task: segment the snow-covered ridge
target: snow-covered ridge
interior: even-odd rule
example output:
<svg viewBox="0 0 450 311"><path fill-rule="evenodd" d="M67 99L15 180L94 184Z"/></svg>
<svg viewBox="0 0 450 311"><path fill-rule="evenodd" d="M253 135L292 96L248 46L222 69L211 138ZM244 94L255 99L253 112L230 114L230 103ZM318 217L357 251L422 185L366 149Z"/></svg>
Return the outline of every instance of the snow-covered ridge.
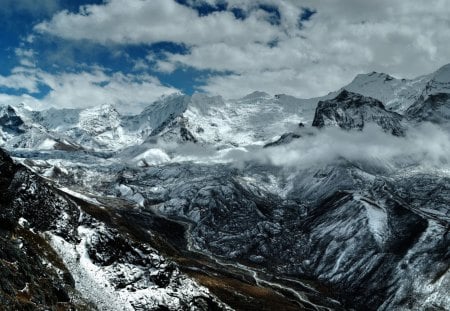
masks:
<svg viewBox="0 0 450 311"><path fill-rule="evenodd" d="M357 75L351 83L340 90L319 98L303 99L283 94L273 96L261 91L257 91L238 99L226 100L219 96L212 97L202 94L195 94L191 96L180 94L165 96L154 102L137 115L121 115L111 104L85 109L51 109L40 111L29 111L24 105L4 106L0 109L0 145L9 148L22 148L76 150L80 149L117 151L151 141L161 141L165 143L184 142L192 142L211 145L221 148L252 146L261 146L278 139L285 133L295 132L299 124L308 125L312 123L318 102L333 99L344 89L348 91L379 100L387 110L404 114L410 107L418 105L430 96L442 93L450 93L450 65L445 65L434 73L411 79L398 79L386 74L375 72Z"/></svg>

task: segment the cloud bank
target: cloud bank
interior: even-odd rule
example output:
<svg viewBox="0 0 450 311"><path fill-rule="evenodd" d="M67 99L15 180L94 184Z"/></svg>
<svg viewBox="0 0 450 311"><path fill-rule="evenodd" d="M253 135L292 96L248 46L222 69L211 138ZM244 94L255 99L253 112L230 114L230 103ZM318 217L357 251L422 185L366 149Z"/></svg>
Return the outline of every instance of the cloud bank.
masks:
<svg viewBox="0 0 450 311"><path fill-rule="evenodd" d="M290 144L265 149L258 153L234 152L230 155L232 160L237 163L252 161L293 168L306 168L331 164L337 161L347 161L361 165L369 165L375 168L391 170L412 166L424 166L430 168L442 168L450 170L450 132L428 122L417 127L409 129L406 137L398 137L386 133L376 126L368 126L362 131L347 131L334 128L319 130L313 135L306 135Z"/></svg>
<svg viewBox="0 0 450 311"><path fill-rule="evenodd" d="M383 131L375 125L367 125L363 131L347 131L337 128L316 129L312 128L305 129L301 134L301 138L295 140L288 144L267 148L255 147L255 146L225 149L217 151L206 146L191 144L182 145L162 143L151 147L161 149L173 155L172 162L190 161L202 163L226 163L239 168L245 168L248 164L256 163L286 168L290 171L297 169L301 170L316 167L323 167L327 165L341 163L352 163L369 171L382 171L395 173L399 169L411 167L418 168L422 167L428 170L438 169L450 173L450 132L438 126L429 123L425 123L408 130L406 137L397 137Z"/></svg>

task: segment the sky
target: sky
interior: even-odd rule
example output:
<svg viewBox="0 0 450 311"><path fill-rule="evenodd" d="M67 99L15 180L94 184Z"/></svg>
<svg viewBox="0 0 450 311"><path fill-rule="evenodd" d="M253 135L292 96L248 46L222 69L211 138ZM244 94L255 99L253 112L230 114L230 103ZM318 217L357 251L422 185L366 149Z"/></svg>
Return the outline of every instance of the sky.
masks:
<svg viewBox="0 0 450 311"><path fill-rule="evenodd" d="M429 73L450 62L450 7L447 0L384 0L372 1L350 0L73 0L3 0L0 9L0 104L22 103L37 110L50 107L81 108L111 103L126 113L135 113L161 96L177 92L188 94L199 92L231 98L238 98L257 90L273 94L283 93L302 98L321 96L338 89L349 83L357 74L375 71L387 73L400 78L410 78Z"/></svg>

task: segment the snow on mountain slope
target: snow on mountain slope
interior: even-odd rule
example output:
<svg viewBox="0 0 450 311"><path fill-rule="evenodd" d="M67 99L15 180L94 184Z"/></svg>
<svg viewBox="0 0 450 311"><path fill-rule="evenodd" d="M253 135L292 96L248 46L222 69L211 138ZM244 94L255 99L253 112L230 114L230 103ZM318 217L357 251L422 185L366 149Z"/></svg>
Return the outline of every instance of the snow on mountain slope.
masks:
<svg viewBox="0 0 450 311"><path fill-rule="evenodd" d="M134 116L124 117L124 126L131 131L138 131L156 134L166 125L171 121L182 114L188 106L190 101L190 96L179 94L176 93L168 96L164 96L150 105L139 114Z"/></svg>
<svg viewBox="0 0 450 311"><path fill-rule="evenodd" d="M22 111L23 115L28 116L28 121L40 125L51 131L62 132L67 130L73 127L79 123L80 117L81 109L62 109L50 108L50 109L39 111L31 111L27 114L26 111Z"/></svg>
<svg viewBox="0 0 450 311"><path fill-rule="evenodd" d="M58 189L46 180L31 172L23 166L15 164L9 156L0 149L0 273L2 286L0 286L0 305L2 310L169 310L231 310L205 288L180 271L179 266L153 247L150 236L154 236L154 232L140 233L132 230L134 223L125 224L122 220L119 226L112 220L121 209L131 210L133 206L127 206L125 202L114 200L101 203L95 200L85 200L86 195L74 196ZM84 308L73 306L80 303L81 297L90 304ZM130 230L126 230L123 226L129 226ZM26 296L21 295L26 288ZM8 261L17 258L14 262Z"/></svg>
<svg viewBox="0 0 450 311"><path fill-rule="evenodd" d="M2 132L4 132L14 134L19 134L24 132L23 126L24 124L23 120L17 115L16 111L12 106L8 105L9 106L4 106L0 107L0 124Z"/></svg>
<svg viewBox="0 0 450 311"><path fill-rule="evenodd" d="M450 93L450 64L447 64L439 69L431 75L431 79L427 83L422 91L421 95L425 100L430 94L443 93Z"/></svg>
<svg viewBox="0 0 450 311"><path fill-rule="evenodd" d="M298 127L300 123L309 123L312 119L312 104L308 101L285 95L277 95L273 97L261 92L255 92L240 99L226 101L219 97L208 97L204 95L193 95L189 106L184 116L187 120L187 127L194 135L198 139L203 142L215 142L219 144L238 146L253 145L262 145L283 133L291 131Z"/></svg>
<svg viewBox="0 0 450 311"><path fill-rule="evenodd" d="M47 110L37 111L31 111L19 106L14 108L23 123L21 131L16 133L9 138L11 142L6 145L6 147L22 148L45 149L76 150L82 149L107 150L116 150L127 146L141 143L144 138L140 133L130 132L122 126L123 118L112 105L103 105L102 106L85 109L59 109L51 108Z"/></svg>
<svg viewBox="0 0 450 311"><path fill-rule="evenodd" d="M45 127L48 131L62 135L87 149L92 149L115 150L130 145L139 143L143 140L141 136L129 132L122 127L122 117L116 109L110 105L102 105L102 106L90 108L82 110L78 109L64 109L60 110L52 109L42 111L34 113L32 121Z"/></svg>
<svg viewBox="0 0 450 311"><path fill-rule="evenodd" d="M409 107L422 97L425 100L430 95L440 93L450 93L450 63L443 66L433 73L412 79L398 79L383 73L374 72L367 74L363 74L357 75L353 81L343 88L349 91L362 94L362 95L378 99L389 109L403 114Z"/></svg>
<svg viewBox="0 0 450 311"><path fill-rule="evenodd" d="M383 73L372 72L368 74L363 74L357 75L353 81L348 85L343 88L347 90L380 100L387 108L395 111L401 113L403 112L418 99L430 77L430 75L419 77L415 79L398 79Z"/></svg>
<svg viewBox="0 0 450 311"><path fill-rule="evenodd" d="M81 149L81 148L62 135L56 132L50 132L42 125L32 121L36 112L25 109L23 105L9 106L0 106L0 145L11 150L17 148L48 149L70 150Z"/></svg>

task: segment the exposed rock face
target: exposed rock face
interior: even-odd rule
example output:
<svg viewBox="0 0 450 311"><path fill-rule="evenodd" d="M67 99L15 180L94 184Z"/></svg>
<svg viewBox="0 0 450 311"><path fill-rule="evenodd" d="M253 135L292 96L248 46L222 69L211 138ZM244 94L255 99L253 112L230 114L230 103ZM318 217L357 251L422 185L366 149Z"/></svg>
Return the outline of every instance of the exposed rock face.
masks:
<svg viewBox="0 0 450 311"><path fill-rule="evenodd" d="M387 111L384 106L380 101L369 97L365 97L359 94L343 90L340 94L333 99L319 102L316 111L312 125L319 128L327 126L337 126L343 129L348 130L355 129L362 130L366 124L371 123L378 125L385 131L398 136L403 134L404 130L402 124L402 116L393 112Z"/></svg>
<svg viewBox="0 0 450 311"><path fill-rule="evenodd" d="M422 122L426 121L439 124L444 125L450 122L450 93L439 93L430 95L425 99L422 97L409 108L406 112L406 116L409 120L413 121Z"/></svg>
<svg viewBox="0 0 450 311"><path fill-rule="evenodd" d="M23 128L22 127L24 123L22 119L16 114L16 112L13 107L9 106L5 106L7 107L2 107L0 110L0 120L1 130L4 132L12 134L20 134L24 132Z"/></svg>

